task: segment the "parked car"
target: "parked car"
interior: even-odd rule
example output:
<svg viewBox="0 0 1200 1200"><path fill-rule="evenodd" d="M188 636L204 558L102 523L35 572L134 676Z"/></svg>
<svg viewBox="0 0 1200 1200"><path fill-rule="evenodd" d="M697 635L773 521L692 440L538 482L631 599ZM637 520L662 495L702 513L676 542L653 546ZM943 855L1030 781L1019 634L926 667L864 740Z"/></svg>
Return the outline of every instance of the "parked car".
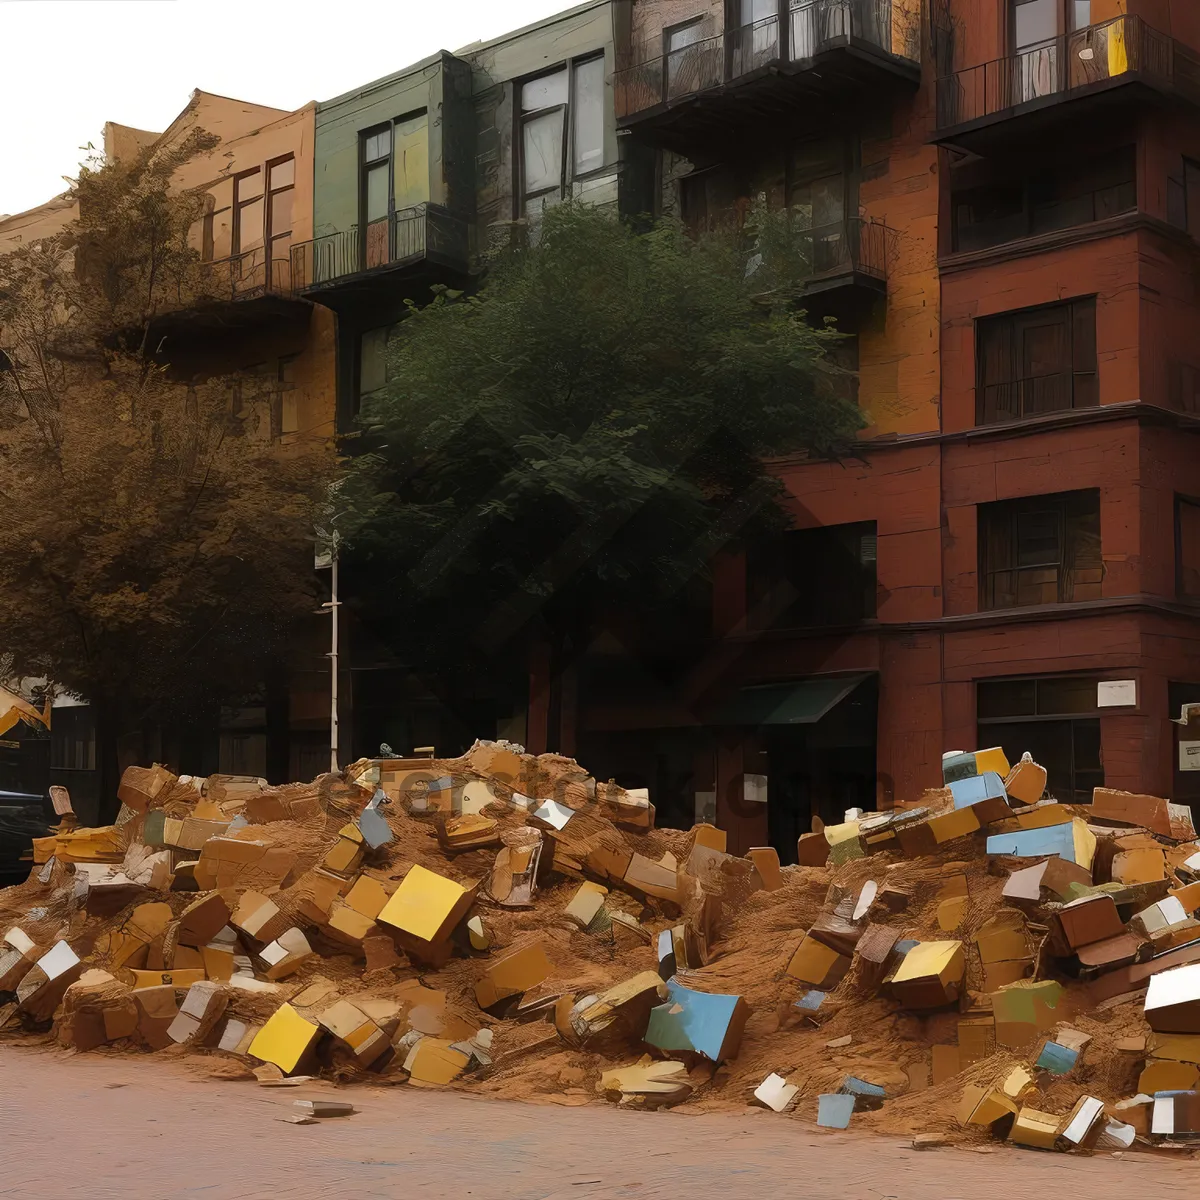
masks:
<svg viewBox="0 0 1200 1200"><path fill-rule="evenodd" d="M24 881L28 876L31 864L29 856L32 850L32 839L49 835L52 818L49 799L41 794L0 790L0 887Z"/></svg>

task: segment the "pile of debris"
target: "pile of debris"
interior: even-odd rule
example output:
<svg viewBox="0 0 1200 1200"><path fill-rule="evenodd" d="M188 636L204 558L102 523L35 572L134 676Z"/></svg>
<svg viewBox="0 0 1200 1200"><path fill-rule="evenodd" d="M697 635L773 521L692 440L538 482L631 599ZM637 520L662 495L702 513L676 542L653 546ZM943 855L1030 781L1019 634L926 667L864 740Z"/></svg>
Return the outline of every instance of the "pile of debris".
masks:
<svg viewBox="0 0 1200 1200"><path fill-rule="evenodd" d="M1045 796L1046 772L1026 757L1011 768L998 749L945 756L945 786L885 813L859 813L800 837L797 866L782 867L771 848L732 856L720 829L657 830L648 794L594 781L574 760L481 741L460 759L363 760L305 786L228 777L178 778L161 766L127 770L113 827L78 829L68 808L53 836L36 841L30 880L0 894L0 1037L52 1037L75 1049L201 1055L222 1075L363 1077L575 1104L601 1095L640 1107L741 1108L749 1101L831 1127L936 1134L955 1140L1006 1137L1018 1145L1063 1149L1171 1141L1200 1133L1200 859L1189 810L1157 798L1097 789L1091 806L1067 806Z"/></svg>

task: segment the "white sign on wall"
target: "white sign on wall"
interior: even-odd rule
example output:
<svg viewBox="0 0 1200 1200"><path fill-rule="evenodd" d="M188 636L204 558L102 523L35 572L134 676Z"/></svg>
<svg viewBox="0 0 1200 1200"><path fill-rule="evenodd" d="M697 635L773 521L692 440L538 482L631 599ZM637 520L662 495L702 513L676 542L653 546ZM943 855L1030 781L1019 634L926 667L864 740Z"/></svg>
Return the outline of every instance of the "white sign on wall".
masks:
<svg viewBox="0 0 1200 1200"><path fill-rule="evenodd" d="M1184 771L1200 771L1200 741L1179 741L1179 770Z"/></svg>
<svg viewBox="0 0 1200 1200"><path fill-rule="evenodd" d="M1137 691L1136 680L1132 679L1122 680L1099 681L1097 685L1097 704L1099 708L1113 707L1136 706L1137 702Z"/></svg>

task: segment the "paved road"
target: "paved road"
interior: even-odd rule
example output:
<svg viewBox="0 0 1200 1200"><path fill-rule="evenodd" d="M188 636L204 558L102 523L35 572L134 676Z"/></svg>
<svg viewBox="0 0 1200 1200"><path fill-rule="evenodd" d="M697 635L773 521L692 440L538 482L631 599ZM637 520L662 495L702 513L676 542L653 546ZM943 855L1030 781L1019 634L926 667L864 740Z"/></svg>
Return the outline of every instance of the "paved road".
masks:
<svg viewBox="0 0 1200 1200"><path fill-rule="evenodd" d="M723 1115L625 1113L604 1105L572 1108L518 1104L406 1087L341 1089L337 1094L361 1107L352 1117L302 1127L277 1121L297 1097L333 1095L329 1084L270 1090L249 1082L208 1079L171 1061L68 1054L0 1045L0 1196L44 1200L113 1200L364 1198L523 1200L765 1200L793 1196L816 1200L1010 1200L1015 1194L1053 1198L1067 1193L1085 1200L1151 1195L1156 1199L1194 1195L1200 1182L1200 1159L1173 1161L1149 1153L1085 1158L1000 1148L991 1153L938 1149L918 1152L898 1140L826 1133L765 1111Z"/></svg>

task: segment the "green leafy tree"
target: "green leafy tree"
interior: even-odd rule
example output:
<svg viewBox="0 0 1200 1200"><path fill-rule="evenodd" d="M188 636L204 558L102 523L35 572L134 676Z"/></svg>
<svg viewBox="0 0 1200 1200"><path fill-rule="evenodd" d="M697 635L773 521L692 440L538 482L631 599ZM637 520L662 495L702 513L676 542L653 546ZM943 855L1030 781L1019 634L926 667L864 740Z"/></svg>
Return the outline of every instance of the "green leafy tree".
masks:
<svg viewBox="0 0 1200 1200"><path fill-rule="evenodd" d="M0 641L21 676L42 676L90 701L96 712L104 798L113 802L117 738L152 724L189 721L201 708L262 681L264 671L282 655L293 620L314 608L311 522L331 465L322 447L281 448L265 436L271 397L255 377L180 378L157 345L155 318L206 301L206 274L188 238L203 198L171 189L172 176L185 159L215 143L199 132L172 148L146 151L130 161L85 166L73 188L79 217L61 234L0 257L0 576ZM230 400L241 397L236 418Z"/></svg>
<svg viewBox="0 0 1200 1200"><path fill-rule="evenodd" d="M568 204L548 211L530 245L501 252L475 295L442 292L395 327L389 349L389 383L364 408L362 442L341 492L341 527L350 549L351 587L367 625L407 663L448 675L496 668L507 653L517 681L530 636L574 639L604 612L636 613L667 630L716 551L765 536L785 524L778 485L763 460L782 453L840 454L863 421L829 352L841 334L809 324L796 304L806 268L803 236L793 234L787 216L755 209L745 227L695 240L671 223L640 233L594 209Z"/></svg>

